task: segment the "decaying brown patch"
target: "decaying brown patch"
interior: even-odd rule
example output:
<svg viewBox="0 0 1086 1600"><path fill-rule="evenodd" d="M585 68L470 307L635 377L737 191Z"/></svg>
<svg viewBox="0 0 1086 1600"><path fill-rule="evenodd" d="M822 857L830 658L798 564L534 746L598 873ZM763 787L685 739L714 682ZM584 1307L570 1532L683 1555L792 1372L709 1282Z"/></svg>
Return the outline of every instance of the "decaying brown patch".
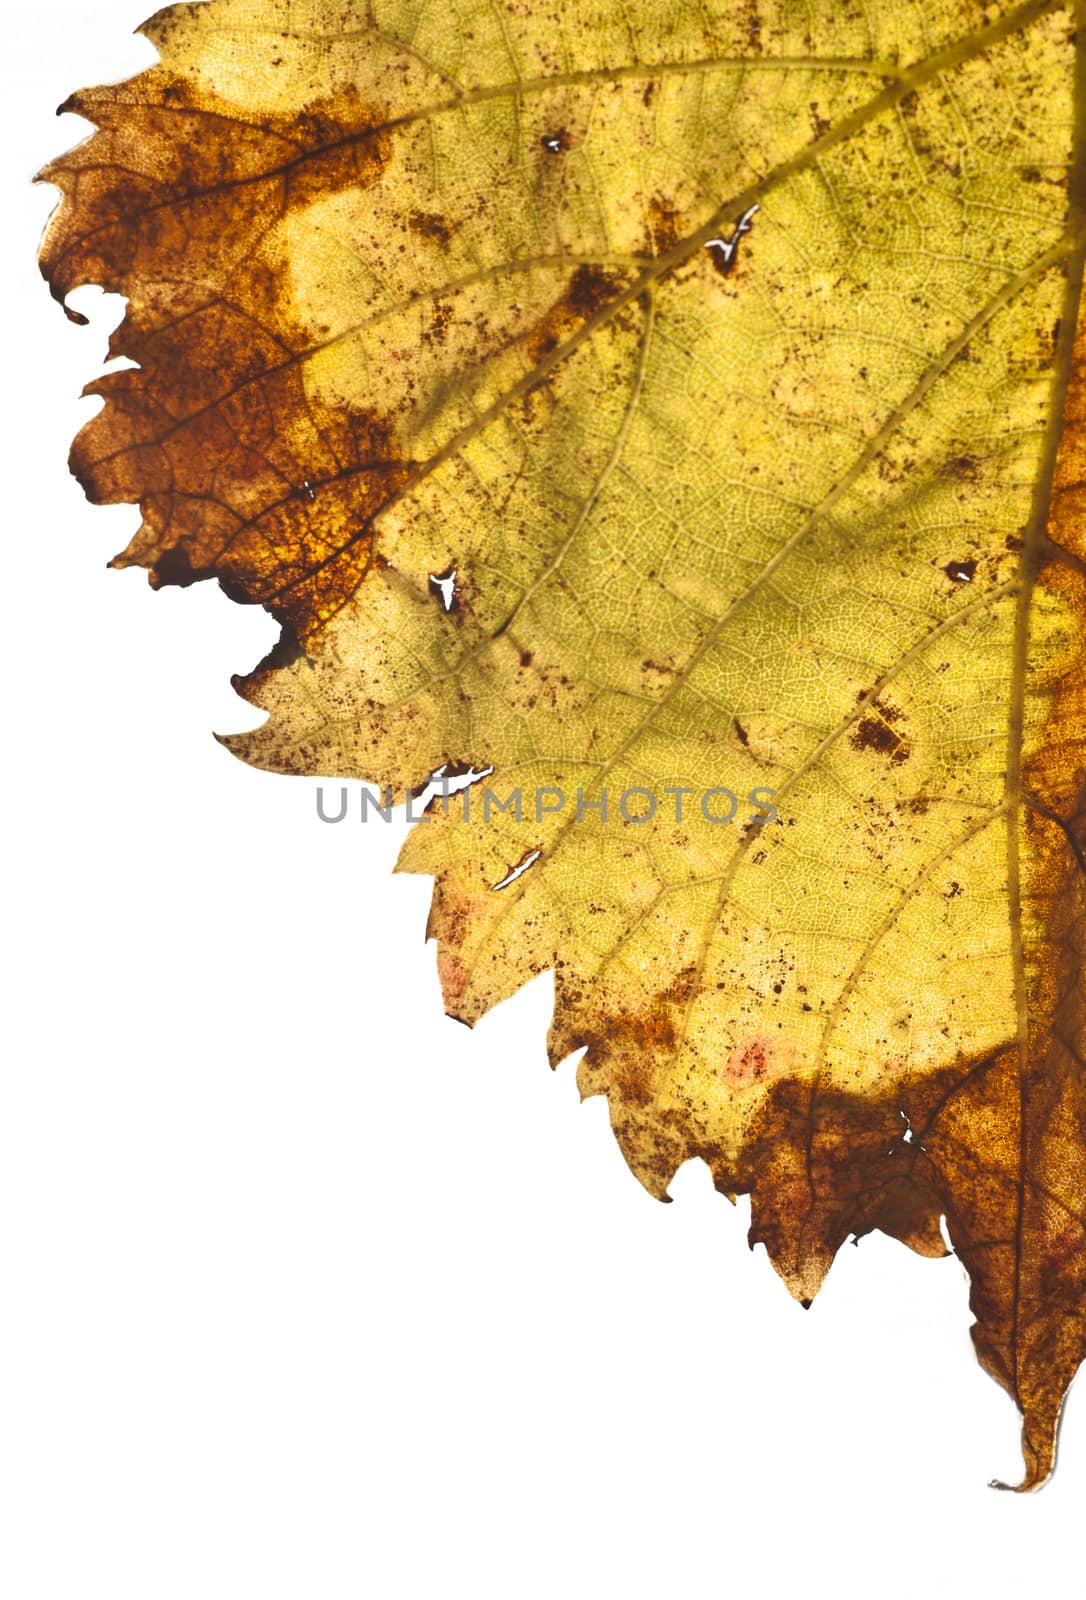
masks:
<svg viewBox="0 0 1086 1600"><path fill-rule="evenodd" d="M683 1012L696 987L696 969L687 967L661 993L638 1008L611 1015L597 1028L582 1021L569 1033L553 1032L550 1044L552 1059L559 1060L573 1049L588 1046L579 1074L583 1094L616 1092L611 1111L619 1106L643 1109L651 1104L656 1086L656 1058L674 1050L681 1035Z"/></svg>
<svg viewBox="0 0 1086 1600"><path fill-rule="evenodd" d="M908 760L911 750L910 742L895 725L902 717L899 709L877 699L859 720L849 738L854 749L872 751L886 757L893 765L899 765Z"/></svg>
<svg viewBox="0 0 1086 1600"><path fill-rule="evenodd" d="M408 217L408 225L414 233L421 237L426 238L442 246L448 244L452 234L452 230L446 221L438 213L416 211Z"/></svg>
<svg viewBox="0 0 1086 1600"><path fill-rule="evenodd" d="M535 365L549 356L596 313L604 308L630 281L622 274L585 263L575 269L564 291L532 329L526 340L529 358Z"/></svg>
<svg viewBox="0 0 1086 1600"><path fill-rule="evenodd" d="M113 566L144 566L156 586L216 577L237 600L262 603L305 641L357 590L372 565L372 517L405 480L410 465L397 457L388 423L375 413L317 407L305 391L300 363L312 341L290 319L284 283L260 253L260 239L282 216L333 189L376 183L390 156L391 138L378 112L350 92L295 115L242 123L158 67L127 85L75 94L65 105L99 125L94 136L42 172L64 196L43 241L42 269L56 298L87 281L128 297L128 312L111 340L110 355L130 357L138 366L104 376L87 387L106 402L74 443L70 466L94 503L139 501L143 525Z"/></svg>
<svg viewBox="0 0 1086 1600"><path fill-rule="evenodd" d="M680 212L662 194L654 194L649 203L649 242L652 254L662 255L672 248L683 235L684 231Z"/></svg>
<svg viewBox="0 0 1086 1600"><path fill-rule="evenodd" d="M965 455L959 455L949 460L946 464L944 470L947 476L952 477L961 482L976 482L980 475L979 465L975 458Z"/></svg>

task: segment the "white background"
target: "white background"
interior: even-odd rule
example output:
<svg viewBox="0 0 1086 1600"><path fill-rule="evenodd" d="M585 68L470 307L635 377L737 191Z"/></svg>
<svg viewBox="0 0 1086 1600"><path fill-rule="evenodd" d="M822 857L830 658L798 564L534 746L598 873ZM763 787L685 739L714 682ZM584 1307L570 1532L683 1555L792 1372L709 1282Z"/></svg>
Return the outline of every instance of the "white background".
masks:
<svg viewBox="0 0 1086 1600"><path fill-rule="evenodd" d="M39 0L4 15L4 675L8 1036L0 1118L0 1587L8 1600L299 1600L547 1597L790 1596L802 1585L843 1597L1079 1592L1086 1466L1086 1385L1068 1402L1057 1478L1033 1498L995 1493L988 1477L1018 1477L1017 1420L1010 1402L974 1364L961 1264L926 1262L880 1236L844 1250L815 1308L804 1314L745 1240L747 1209L715 1196L703 1166L684 1168L665 1207L644 1194L616 1152L601 1099L579 1106L570 1063L552 1075L542 1051L551 980L538 981L470 1032L445 1018L424 928L430 879L390 875L402 826L317 823L314 784L247 770L210 737L256 720L228 685L271 645L273 624L207 585L153 594L141 573L104 570L138 522L134 508L90 509L65 469L67 442L98 402L75 398L100 365L119 302L79 290L91 328L71 327L39 282L32 256L53 195L28 177L86 129L52 110L73 87L118 78L150 61L138 0Z"/></svg>

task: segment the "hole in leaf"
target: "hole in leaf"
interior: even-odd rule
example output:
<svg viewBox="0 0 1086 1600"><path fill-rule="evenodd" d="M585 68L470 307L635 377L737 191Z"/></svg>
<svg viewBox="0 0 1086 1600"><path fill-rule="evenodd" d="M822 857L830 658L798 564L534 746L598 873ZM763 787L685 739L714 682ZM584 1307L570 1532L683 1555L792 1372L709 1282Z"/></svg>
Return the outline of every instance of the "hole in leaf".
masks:
<svg viewBox="0 0 1086 1600"><path fill-rule="evenodd" d="M972 581L976 571L977 563L974 559L965 561L950 561L942 569L953 582L960 583L968 583Z"/></svg>
<svg viewBox="0 0 1086 1600"><path fill-rule="evenodd" d="M707 241L705 247L718 271L723 275L727 275L731 270L735 261L740 238L751 230L752 220L759 208L757 204L752 206L741 216L729 238L719 237Z"/></svg>
<svg viewBox="0 0 1086 1600"><path fill-rule="evenodd" d="M456 583L457 571L456 567L451 566L442 574L430 574L429 581L431 589L440 595L446 612L451 612L458 608L458 591Z"/></svg>
<svg viewBox="0 0 1086 1600"><path fill-rule="evenodd" d="M507 873L501 880L492 886L495 891L503 889L524 874L542 854L541 848L536 847L525 854Z"/></svg>

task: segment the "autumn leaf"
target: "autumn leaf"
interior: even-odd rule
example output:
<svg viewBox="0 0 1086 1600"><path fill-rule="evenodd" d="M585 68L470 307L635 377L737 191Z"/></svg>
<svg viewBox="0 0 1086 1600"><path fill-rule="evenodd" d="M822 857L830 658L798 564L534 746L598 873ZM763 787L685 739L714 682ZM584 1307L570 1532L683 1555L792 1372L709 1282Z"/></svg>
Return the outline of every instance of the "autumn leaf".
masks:
<svg viewBox="0 0 1086 1600"><path fill-rule="evenodd" d="M42 174L63 191L41 255L55 297L89 281L128 297L110 352L137 363L89 386L106 403L75 442L72 465L92 501L139 501L143 526L115 565L143 565L156 585L210 578L282 621L282 644L239 688L268 720L226 741L242 759L278 772L366 779L403 799L439 772L486 776L495 804L433 803L406 843L400 866L436 878L430 922L448 1011L469 1024L540 971L556 975L551 1059L579 1050L582 1092L607 1095L616 1137L639 1180L662 1199L679 1164L700 1156L722 1192L752 1194L752 1228L794 1296L808 1303L845 1238L879 1228L929 1256L945 1254L940 1218L970 1274L978 1357L1022 1409L1026 1488L1049 1474L1061 1401L1086 1348L1086 1070L1083 1059L1086 335L1078 333L1086 195L1086 57L1074 46L1083 0L903 0L851 10L836 0L719 0L550 7L539 1L215 0L170 8L144 26L161 62L124 85L81 92L67 102L98 130Z"/></svg>

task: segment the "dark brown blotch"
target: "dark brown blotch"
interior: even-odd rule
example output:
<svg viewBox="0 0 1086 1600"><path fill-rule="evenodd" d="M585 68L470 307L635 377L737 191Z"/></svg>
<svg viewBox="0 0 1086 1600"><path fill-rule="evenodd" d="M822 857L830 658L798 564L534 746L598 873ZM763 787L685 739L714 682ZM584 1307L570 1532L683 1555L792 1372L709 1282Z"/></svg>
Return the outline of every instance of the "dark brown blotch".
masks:
<svg viewBox="0 0 1086 1600"><path fill-rule="evenodd" d="M678 240L683 235L679 211L661 193L656 193L650 199L648 208L650 248L653 254L658 255L666 253Z"/></svg>
<svg viewBox="0 0 1086 1600"><path fill-rule="evenodd" d="M900 720L902 714L898 708L875 699L853 730L850 740L852 747L858 750L871 751L884 756L894 765L903 764L911 755L911 745L909 740L892 725Z"/></svg>
<svg viewBox="0 0 1086 1600"><path fill-rule="evenodd" d="M417 211L408 216L408 227L418 236L429 239L442 246L448 245L451 235L451 229L445 220L437 213Z"/></svg>
<svg viewBox="0 0 1086 1600"><path fill-rule="evenodd" d="M581 264L574 271L563 295L543 315L527 335L527 350L533 363L542 361L621 291L626 280L620 274L588 264Z"/></svg>

